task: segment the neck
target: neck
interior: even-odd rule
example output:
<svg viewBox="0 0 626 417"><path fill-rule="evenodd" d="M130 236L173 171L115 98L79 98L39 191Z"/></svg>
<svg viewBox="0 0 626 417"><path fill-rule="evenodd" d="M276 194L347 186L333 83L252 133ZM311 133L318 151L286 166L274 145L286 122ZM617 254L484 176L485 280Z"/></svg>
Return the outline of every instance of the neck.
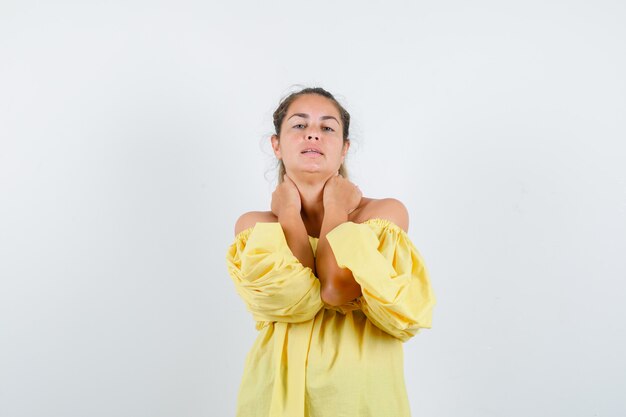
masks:
<svg viewBox="0 0 626 417"><path fill-rule="evenodd" d="M290 176L296 185L299 191L301 202L301 215L304 222L316 230L320 229L324 215L323 192L324 186L328 178L321 178L317 176L308 178L294 177L296 178Z"/></svg>

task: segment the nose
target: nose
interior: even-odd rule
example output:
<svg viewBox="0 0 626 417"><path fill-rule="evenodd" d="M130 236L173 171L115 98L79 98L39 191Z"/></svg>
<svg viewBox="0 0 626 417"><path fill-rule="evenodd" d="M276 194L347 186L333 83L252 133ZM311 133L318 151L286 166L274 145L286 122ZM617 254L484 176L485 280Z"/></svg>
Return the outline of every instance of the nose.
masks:
<svg viewBox="0 0 626 417"><path fill-rule="evenodd" d="M305 132L305 137L309 140L316 139L314 140L319 141L321 136L321 131L320 127L315 125L316 124L310 124L312 125L308 126Z"/></svg>

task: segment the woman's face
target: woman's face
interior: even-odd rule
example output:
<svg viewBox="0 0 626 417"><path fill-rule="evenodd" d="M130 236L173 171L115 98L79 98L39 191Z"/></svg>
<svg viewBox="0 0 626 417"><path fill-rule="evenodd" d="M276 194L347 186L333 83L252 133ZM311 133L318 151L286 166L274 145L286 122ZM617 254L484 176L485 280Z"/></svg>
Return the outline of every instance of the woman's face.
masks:
<svg viewBox="0 0 626 417"><path fill-rule="evenodd" d="M281 126L280 139L276 135L272 135L272 144L276 157L283 160L287 174L291 176L296 172L318 173L325 178L337 173L349 147L349 140L344 146L343 139L343 129L339 113L332 101L322 96L315 94L306 94L295 99L289 107Z"/></svg>

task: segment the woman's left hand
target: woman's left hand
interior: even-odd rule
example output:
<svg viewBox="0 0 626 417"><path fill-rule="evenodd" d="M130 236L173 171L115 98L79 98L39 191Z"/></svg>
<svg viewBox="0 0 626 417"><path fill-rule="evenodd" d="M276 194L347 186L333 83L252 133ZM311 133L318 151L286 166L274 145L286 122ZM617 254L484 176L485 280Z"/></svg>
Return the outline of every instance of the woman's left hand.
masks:
<svg viewBox="0 0 626 417"><path fill-rule="evenodd" d="M357 208L362 198L362 193L357 186L339 174L337 174L326 181L323 192L323 203L325 209L330 207L344 211L349 214Z"/></svg>

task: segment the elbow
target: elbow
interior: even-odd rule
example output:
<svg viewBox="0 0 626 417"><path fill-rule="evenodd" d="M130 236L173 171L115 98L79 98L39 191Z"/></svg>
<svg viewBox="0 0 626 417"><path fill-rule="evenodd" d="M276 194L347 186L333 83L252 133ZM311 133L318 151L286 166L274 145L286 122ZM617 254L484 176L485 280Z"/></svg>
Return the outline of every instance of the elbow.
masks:
<svg viewBox="0 0 626 417"><path fill-rule="evenodd" d="M326 304L332 306L339 306L342 304L340 295L335 289L328 287L330 286L326 286L321 289L320 294L322 301Z"/></svg>
<svg viewBox="0 0 626 417"><path fill-rule="evenodd" d="M322 286L320 293L321 298L324 303L331 306L341 306L353 300L361 295L361 287L355 281L353 285L348 285L336 282L332 282Z"/></svg>

